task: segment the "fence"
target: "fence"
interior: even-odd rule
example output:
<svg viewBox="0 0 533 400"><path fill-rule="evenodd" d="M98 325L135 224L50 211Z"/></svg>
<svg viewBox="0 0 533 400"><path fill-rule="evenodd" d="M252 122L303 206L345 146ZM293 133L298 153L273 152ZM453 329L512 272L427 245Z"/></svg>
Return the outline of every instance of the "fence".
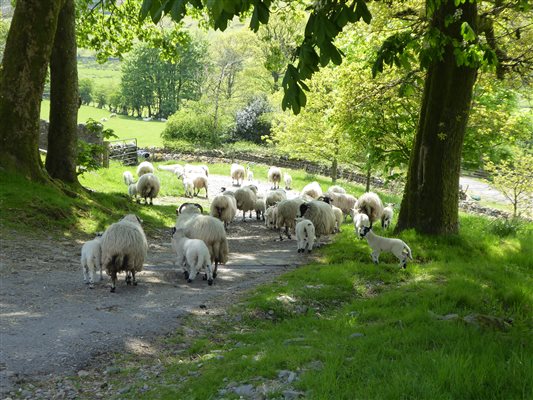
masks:
<svg viewBox="0 0 533 400"><path fill-rule="evenodd" d="M129 139L117 140L106 142L106 155L105 159L104 164L107 168L109 165L109 160L116 160L121 162L125 165L129 166L138 164L138 153L137 138L131 138Z"/></svg>

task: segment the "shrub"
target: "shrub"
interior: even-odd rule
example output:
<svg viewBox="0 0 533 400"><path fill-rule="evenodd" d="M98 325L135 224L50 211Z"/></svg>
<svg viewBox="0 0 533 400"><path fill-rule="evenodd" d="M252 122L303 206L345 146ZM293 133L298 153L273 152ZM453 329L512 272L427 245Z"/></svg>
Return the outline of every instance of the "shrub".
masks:
<svg viewBox="0 0 533 400"><path fill-rule="evenodd" d="M271 118L269 114L271 111L271 107L266 97L263 96L257 97L250 101L246 107L236 112L236 123L234 133L234 137L238 140L246 140L261 144L263 136L269 136L271 129Z"/></svg>
<svg viewBox="0 0 533 400"><path fill-rule="evenodd" d="M186 108L182 108L170 117L163 132L161 134L162 138L168 141L179 140L195 143L217 144L220 140L217 136L213 134L212 121L212 117L204 113L198 113Z"/></svg>
<svg viewBox="0 0 533 400"><path fill-rule="evenodd" d="M516 218L510 219L496 219L490 223L490 232L498 236L501 237L515 236L518 232L523 227L524 223L520 219Z"/></svg>

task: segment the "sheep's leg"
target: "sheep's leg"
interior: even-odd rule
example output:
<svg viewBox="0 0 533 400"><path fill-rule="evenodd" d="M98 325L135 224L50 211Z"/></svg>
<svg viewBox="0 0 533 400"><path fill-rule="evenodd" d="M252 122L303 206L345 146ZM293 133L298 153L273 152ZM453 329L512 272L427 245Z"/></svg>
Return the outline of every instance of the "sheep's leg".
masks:
<svg viewBox="0 0 533 400"><path fill-rule="evenodd" d="M243 220L241 221L246 222L245 219L245 215L246 213L243 209Z"/></svg>
<svg viewBox="0 0 533 400"><path fill-rule="evenodd" d="M89 286L91 289L94 287L94 272L96 267L95 266L93 261L91 259L90 262L88 264Z"/></svg>
<svg viewBox="0 0 533 400"><path fill-rule="evenodd" d="M125 281L127 285L131 285L131 279L130 272L128 271L126 271L126 276Z"/></svg>
<svg viewBox="0 0 533 400"><path fill-rule="evenodd" d="M135 272L133 269L132 274L132 282L134 286L137 286L136 275L135 277Z"/></svg>
<svg viewBox="0 0 533 400"><path fill-rule="evenodd" d="M206 265L206 274L209 287L210 286L213 284L213 276L212 267L210 263L209 263L207 264Z"/></svg>
<svg viewBox="0 0 533 400"><path fill-rule="evenodd" d="M82 264L82 270L85 284L87 284L89 283L88 278L88 269L87 265Z"/></svg>
<svg viewBox="0 0 533 400"><path fill-rule="evenodd" d="M375 265L376 263L376 266L379 262L379 258L380 252L376 250L377 251L373 251L371 254L372 259Z"/></svg>
<svg viewBox="0 0 533 400"><path fill-rule="evenodd" d="M215 259L215 267L212 275L214 279L215 278L217 277L217 273L219 260L217 259Z"/></svg>
<svg viewBox="0 0 533 400"><path fill-rule="evenodd" d="M285 228L285 233L289 240L291 239L291 237L288 225L286 225Z"/></svg>
<svg viewBox="0 0 533 400"><path fill-rule="evenodd" d="M111 290L109 290L113 293L115 292L116 288L117 273L114 269L114 271L112 271L111 276L112 283L111 284Z"/></svg>

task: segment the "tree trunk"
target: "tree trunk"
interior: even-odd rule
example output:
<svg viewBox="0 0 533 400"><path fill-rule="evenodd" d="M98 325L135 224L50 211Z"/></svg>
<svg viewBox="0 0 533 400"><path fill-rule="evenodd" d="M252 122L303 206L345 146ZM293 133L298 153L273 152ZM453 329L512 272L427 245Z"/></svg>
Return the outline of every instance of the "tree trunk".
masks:
<svg viewBox="0 0 533 400"><path fill-rule="evenodd" d="M20 173L32 180L44 181L48 178L42 167L38 148L39 136L39 121L41 100L61 3L61 0L18 0L6 43L0 80L0 169Z"/></svg>
<svg viewBox="0 0 533 400"><path fill-rule="evenodd" d="M336 183L337 179L338 171L338 161L336 157L334 158L333 159L331 169L331 173L332 183Z"/></svg>
<svg viewBox="0 0 533 400"><path fill-rule="evenodd" d="M75 7L74 0L66 0L59 14L58 24L51 56L50 70L51 88L50 121L48 140L48 151L46 161L46 168L51 177L59 179L67 183L78 183L76 171L77 163L77 130L78 96L77 51L75 25Z"/></svg>
<svg viewBox="0 0 533 400"><path fill-rule="evenodd" d="M463 66L457 66L453 46L446 44L442 60L435 62L429 67L425 84L418 128L410 159L407 180L396 230L415 228L418 232L430 234L452 234L458 232L458 208L461 153L472 97L472 91L477 75L477 69ZM453 1L443 1L433 17L432 26L460 40L460 24L465 21L476 31L477 8L475 3L467 2L459 7L462 11L461 20L445 28L445 16L454 14L456 10Z"/></svg>
<svg viewBox="0 0 533 400"><path fill-rule="evenodd" d="M366 182L365 192L369 192L370 190L372 174L372 170L370 162L367 167Z"/></svg>

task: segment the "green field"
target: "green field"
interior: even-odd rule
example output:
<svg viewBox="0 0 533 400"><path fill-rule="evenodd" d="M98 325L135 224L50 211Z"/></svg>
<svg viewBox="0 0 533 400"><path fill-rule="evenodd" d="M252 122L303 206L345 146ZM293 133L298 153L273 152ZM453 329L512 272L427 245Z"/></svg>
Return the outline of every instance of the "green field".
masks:
<svg viewBox="0 0 533 400"><path fill-rule="evenodd" d="M115 134L121 139L133 138L137 138L138 147L163 147L163 142L159 134L164 130L165 122L153 121L146 122L136 118L120 115L114 118L109 118L110 113L109 110L101 109L95 107L85 106L81 106L78 113L78 123L85 123L89 118L99 121L103 118L107 118L107 121L102 122L105 128L113 129ZM41 106L41 118L49 121L49 110L50 104L49 100L43 100Z"/></svg>

